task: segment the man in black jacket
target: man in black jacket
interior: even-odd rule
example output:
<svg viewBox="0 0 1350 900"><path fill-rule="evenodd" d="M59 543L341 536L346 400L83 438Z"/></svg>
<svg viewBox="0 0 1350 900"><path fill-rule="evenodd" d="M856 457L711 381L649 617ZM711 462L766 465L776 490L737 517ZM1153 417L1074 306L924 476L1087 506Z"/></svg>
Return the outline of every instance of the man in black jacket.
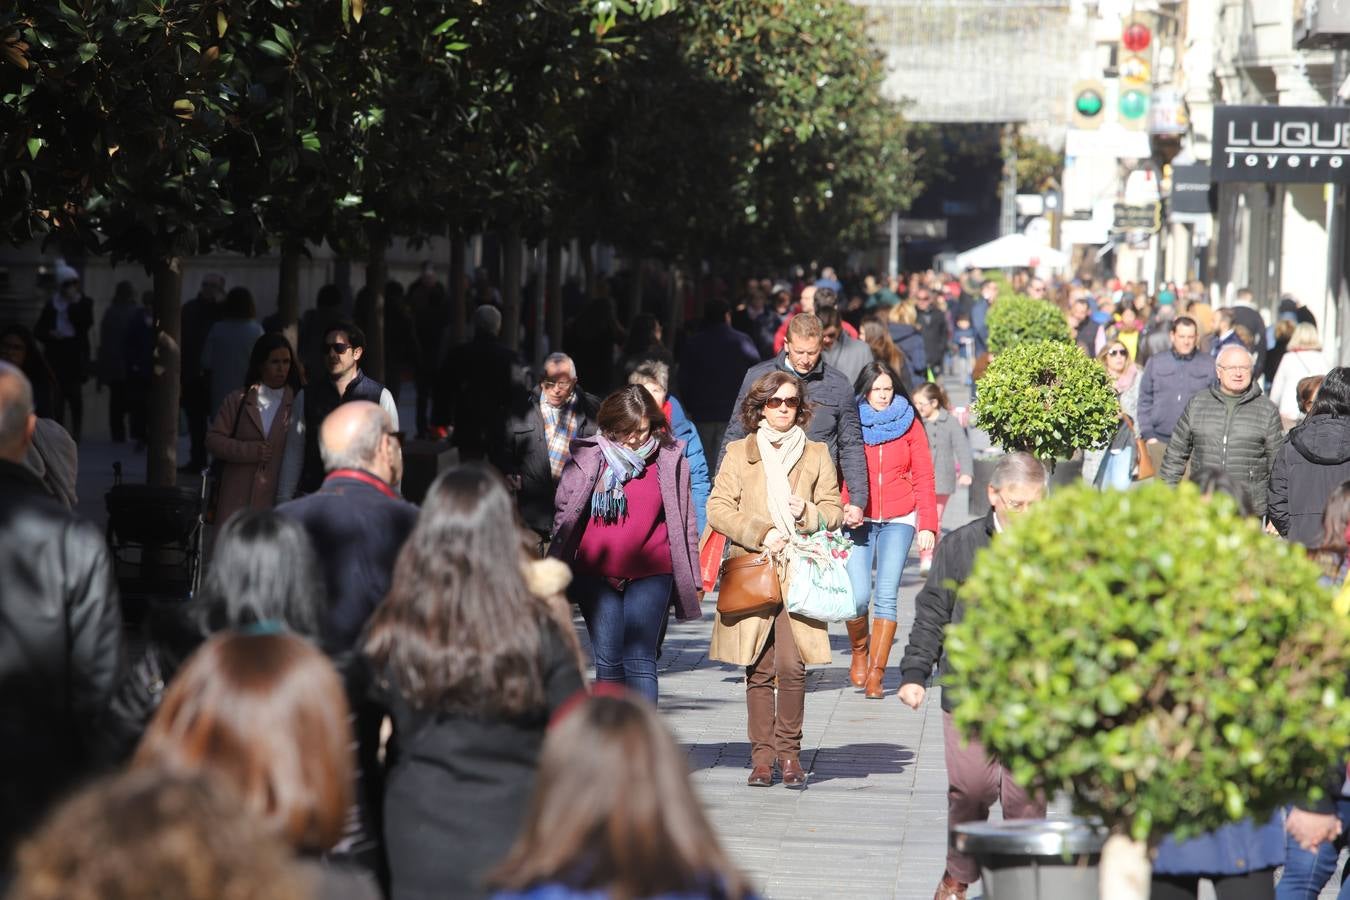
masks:
<svg viewBox="0 0 1350 900"><path fill-rule="evenodd" d="M958 587L969 577L976 555L1010 522L1046 495L1047 474L1044 465L1026 453L1016 453L1003 457L996 465L987 490L992 509L986 516L954 531L939 544L928 579L916 599L916 617L901 664L902 684L898 697L907 705L916 710L925 702L925 685L936 662L940 679L949 669L943 648L945 627L964 618L964 606L952 584ZM1001 802L1005 819L1044 817L1046 806L1043 798L1031 796L1013 781L1010 771L975 740L962 736L954 726L950 712L955 704L945 689L942 698L945 755L948 774L948 829L965 822L985 820L995 799ZM968 885L978 879L979 871L973 859L949 847L946 870L935 894L935 900L965 900Z"/></svg>
<svg viewBox="0 0 1350 900"><path fill-rule="evenodd" d="M329 602L324 634L326 651L336 654L352 649L371 614L388 591L395 561L418 516L418 508L400 497L393 488L403 479L402 445L385 408L368 401L355 401L340 405L322 423L318 440L327 474L317 492L279 506L276 512L299 522L309 533L323 568Z"/></svg>
<svg viewBox="0 0 1350 900"><path fill-rule="evenodd" d="M1176 425L1158 473L1161 479L1170 484L1177 484L1188 470L1195 473L1212 468L1221 469L1245 489L1254 514L1260 518L1266 515L1268 483L1272 466L1284 439L1278 409L1253 381L1252 365L1254 356L1239 343L1223 347L1215 362L1217 384L1191 398Z"/></svg>
<svg viewBox="0 0 1350 900"><path fill-rule="evenodd" d="M0 882L9 865L14 842L34 826L54 799L89 772L96 762L96 732L112 689L120 653L120 612L116 584L103 535L91 524L81 521L47 493L39 479L22 464L36 426L30 383L18 368L0 361L0 498L0 648L0 766L6 774L0 783Z"/></svg>
<svg viewBox="0 0 1350 900"><path fill-rule="evenodd" d="M514 392L518 387L516 356L499 341L503 317L497 307L482 305L473 312L474 333L470 340L452 349L437 373L432 424L453 426L452 439L463 459L481 459L494 452L501 437Z"/></svg>
<svg viewBox="0 0 1350 900"><path fill-rule="evenodd" d="M920 288L916 293L915 300L917 325L921 333L925 354L926 367L936 375L941 373L950 338L946 314L935 306L930 292L925 288Z"/></svg>

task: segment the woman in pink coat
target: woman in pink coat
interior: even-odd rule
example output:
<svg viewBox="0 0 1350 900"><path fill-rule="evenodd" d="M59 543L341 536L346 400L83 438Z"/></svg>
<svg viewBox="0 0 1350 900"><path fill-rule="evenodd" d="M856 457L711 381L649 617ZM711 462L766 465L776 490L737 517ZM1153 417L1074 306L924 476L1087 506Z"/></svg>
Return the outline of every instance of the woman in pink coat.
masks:
<svg viewBox="0 0 1350 900"><path fill-rule="evenodd" d="M212 457L223 462L218 502L214 512L214 521L221 525L239 508L271 508L276 500L278 476L284 454L294 398L301 387L298 367L289 341L282 334L263 334L255 343L251 352L244 386L228 394L216 414L206 439L206 447Z"/></svg>

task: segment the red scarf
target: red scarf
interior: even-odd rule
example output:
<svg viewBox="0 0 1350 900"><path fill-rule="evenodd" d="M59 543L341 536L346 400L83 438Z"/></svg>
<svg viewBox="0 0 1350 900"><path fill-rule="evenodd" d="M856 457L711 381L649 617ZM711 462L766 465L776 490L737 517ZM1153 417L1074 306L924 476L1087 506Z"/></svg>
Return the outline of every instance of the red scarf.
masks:
<svg viewBox="0 0 1350 900"><path fill-rule="evenodd" d="M331 480L340 478L354 480L375 488L387 497L394 499L402 499L392 488L383 481L364 471L355 469L346 468L332 471L324 478L325 485Z"/></svg>

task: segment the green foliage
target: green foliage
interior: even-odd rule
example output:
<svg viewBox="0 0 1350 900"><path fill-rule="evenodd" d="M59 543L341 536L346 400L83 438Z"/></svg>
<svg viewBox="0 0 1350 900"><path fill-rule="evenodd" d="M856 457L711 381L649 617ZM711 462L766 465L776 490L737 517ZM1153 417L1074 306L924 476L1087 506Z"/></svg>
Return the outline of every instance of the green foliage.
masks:
<svg viewBox="0 0 1350 900"><path fill-rule="evenodd" d="M1072 343L1072 338L1064 314L1055 306L1047 301L1014 295L1007 298L1000 298L990 308L987 317L989 336L988 344L990 352L997 355L1013 347L1026 343L1044 340Z"/></svg>
<svg viewBox="0 0 1350 900"><path fill-rule="evenodd" d="M1226 496L1205 501L1190 483L1175 489L1153 482L1128 492L1097 492L1083 486L1057 492L979 553L971 576L961 587L966 617L946 631L950 687L957 692L956 723L1009 763L1019 781L1070 792L1078 810L1144 841L1172 831L1183 837L1252 815L1259 820L1284 802L1320 794L1350 745L1350 702L1344 694L1350 663L1350 619L1318 581L1319 571L1296 546L1264 536L1259 521L1241 518Z"/></svg>
<svg viewBox="0 0 1350 900"><path fill-rule="evenodd" d="M1049 182L1060 180L1064 162L1064 153L1051 150L1047 145L1029 135L1019 131L1016 139L1015 148L1017 155L1016 168L1018 189L1020 193L1040 193L1046 189Z"/></svg>
<svg viewBox="0 0 1350 900"><path fill-rule="evenodd" d="M1119 403L1103 367L1070 342L1041 341L1013 346L995 357L982 377L974 406L979 427L986 431L994 444L1009 452L1024 451L1046 461L1070 457L1075 451L1102 446L1119 427Z"/></svg>

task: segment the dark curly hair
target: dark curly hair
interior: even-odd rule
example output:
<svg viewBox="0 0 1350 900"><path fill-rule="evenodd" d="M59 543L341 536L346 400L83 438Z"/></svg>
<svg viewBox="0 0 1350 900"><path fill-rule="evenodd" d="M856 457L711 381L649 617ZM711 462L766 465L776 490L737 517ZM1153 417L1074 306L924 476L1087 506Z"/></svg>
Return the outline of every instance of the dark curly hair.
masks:
<svg viewBox="0 0 1350 900"><path fill-rule="evenodd" d="M766 402L785 384L795 384L801 401L794 424L806 428L811 419L813 406L807 398L805 383L797 376L782 369L765 374L755 381L747 393L740 410L741 420L748 434L754 434L760 426Z"/></svg>

